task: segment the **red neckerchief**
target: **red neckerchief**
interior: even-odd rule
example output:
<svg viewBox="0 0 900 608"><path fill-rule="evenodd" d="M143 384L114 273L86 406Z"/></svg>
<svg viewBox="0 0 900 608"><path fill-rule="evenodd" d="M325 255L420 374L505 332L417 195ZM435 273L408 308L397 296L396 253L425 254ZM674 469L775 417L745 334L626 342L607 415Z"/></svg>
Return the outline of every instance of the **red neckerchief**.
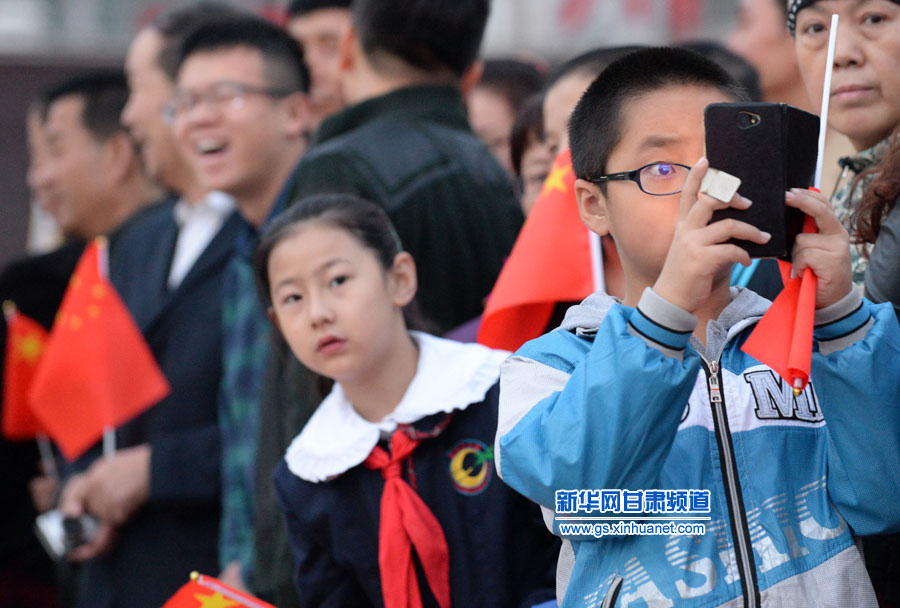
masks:
<svg viewBox="0 0 900 608"><path fill-rule="evenodd" d="M433 513L401 475L403 461L409 457L419 443L398 428L391 437L389 454L381 447L375 446L363 464L369 469L381 471L385 482L380 505L379 564L385 608L422 608L422 603L412 553L414 546L431 590L441 608L450 608L449 550L442 528Z"/></svg>

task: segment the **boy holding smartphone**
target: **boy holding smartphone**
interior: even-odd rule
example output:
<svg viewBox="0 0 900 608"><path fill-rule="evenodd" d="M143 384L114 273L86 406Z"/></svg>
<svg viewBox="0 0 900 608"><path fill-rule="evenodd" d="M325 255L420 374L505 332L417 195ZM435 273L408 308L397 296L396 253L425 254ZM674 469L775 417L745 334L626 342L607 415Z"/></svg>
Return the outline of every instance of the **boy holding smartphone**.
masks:
<svg viewBox="0 0 900 608"><path fill-rule="evenodd" d="M627 282L623 303L598 293L570 311L561 328L525 345L502 367L500 413L495 455L499 473L508 484L544 507L548 522L561 511L558 492L605 490L627 492L678 491L710 492L705 534L587 536L566 531L558 518L551 528L564 538L556 589L562 606L649 604L655 606L776 605L873 606L876 600L852 536L900 528L900 488L883 482L900 466L900 418L894 377L900 372L900 333L890 306L872 306L852 289L847 235L824 196L799 189L786 193L786 203L815 218L820 233L799 235L792 254L796 272L810 266L818 277L815 341L810 384L798 398L775 372L741 351L741 346L770 303L748 290L729 288L731 264L751 262L746 251L726 242L732 237L764 244L769 235L737 219L709 223L714 209L748 207L753 203L737 194L726 204L699 192L705 172L703 110L710 103L746 101L729 76L708 60L687 51L666 48L641 50L612 64L587 90L571 118L570 136L579 208L585 225L599 234L612 234L619 250Z"/></svg>

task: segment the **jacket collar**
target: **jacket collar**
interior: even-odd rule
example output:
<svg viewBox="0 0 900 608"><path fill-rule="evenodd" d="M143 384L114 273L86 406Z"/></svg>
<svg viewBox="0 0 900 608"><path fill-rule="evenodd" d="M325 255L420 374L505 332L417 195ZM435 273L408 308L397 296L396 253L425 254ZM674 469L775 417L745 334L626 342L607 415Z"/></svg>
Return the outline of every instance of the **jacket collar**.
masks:
<svg viewBox="0 0 900 608"><path fill-rule="evenodd" d="M770 301L760 296L751 290L741 287L731 287L731 301L721 312L716 320L710 321L707 330L707 342L706 347L693 336L690 344L700 353L708 356L712 353L717 353L728 340L741 331L749 324L759 319L771 305ZM589 296L580 304L569 308L560 329L567 331L573 331L580 337L592 339L612 306L620 301L602 292L598 292Z"/></svg>
<svg viewBox="0 0 900 608"><path fill-rule="evenodd" d="M880 162L886 154L890 146L890 138L887 138L869 148L850 156L840 158L838 162L844 168L848 168L856 174L858 174Z"/></svg>
<svg viewBox="0 0 900 608"><path fill-rule="evenodd" d="M381 438L389 435L400 425L411 425L424 418L466 409L470 404L481 402L499 378L499 366L509 353L474 344L463 344L418 332L410 332L420 347L416 375L395 409L380 422L369 422L357 413L338 383L319 406L299 435L294 439L287 451L285 460L292 473L310 482L321 482L339 475L363 462Z"/></svg>
<svg viewBox="0 0 900 608"><path fill-rule="evenodd" d="M325 120L320 127L315 138L317 145L378 120L401 116L405 118L425 118L431 121L436 121L458 129L470 130L466 111L458 88L448 85L415 85L398 89L387 94L362 101L341 111Z"/></svg>

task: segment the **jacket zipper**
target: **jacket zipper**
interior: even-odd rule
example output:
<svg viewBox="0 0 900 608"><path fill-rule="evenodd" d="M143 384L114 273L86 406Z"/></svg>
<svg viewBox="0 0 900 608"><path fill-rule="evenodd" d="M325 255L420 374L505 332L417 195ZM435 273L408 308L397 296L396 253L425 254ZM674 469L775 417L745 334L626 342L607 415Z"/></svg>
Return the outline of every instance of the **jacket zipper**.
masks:
<svg viewBox="0 0 900 608"><path fill-rule="evenodd" d="M722 476L725 481L732 536L735 540L737 565L740 577L745 606L749 608L759 608L760 601L754 557L739 480L736 468L733 444L727 418L718 359L708 363L703 360L707 375L710 405L712 413L720 459Z"/></svg>
<svg viewBox="0 0 900 608"><path fill-rule="evenodd" d="M614 608L618 598L624 578L620 576L616 576L608 589L603 602L600 608Z"/></svg>

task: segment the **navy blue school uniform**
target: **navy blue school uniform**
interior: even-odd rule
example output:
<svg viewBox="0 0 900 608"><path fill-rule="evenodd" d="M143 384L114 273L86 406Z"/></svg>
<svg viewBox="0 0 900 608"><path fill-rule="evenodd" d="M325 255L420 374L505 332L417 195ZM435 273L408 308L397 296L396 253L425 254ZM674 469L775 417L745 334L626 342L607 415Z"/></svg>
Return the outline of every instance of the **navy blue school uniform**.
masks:
<svg viewBox="0 0 900 608"><path fill-rule="evenodd" d="M380 503L384 482L381 472L362 465L376 444L388 449L386 439L394 432L405 432L421 443L403 465L403 476L437 518L444 532L450 556L450 589L452 606L481 607L532 606L554 598L555 565L560 545L543 525L538 507L510 490L496 474L493 461L493 442L497 424L499 365L508 354L472 344L462 344L413 332L420 353L416 376L395 411L379 423L368 422L357 414L337 384L292 444L274 475L277 493L285 514L296 565L295 577L302 606L383 606L378 556ZM437 605L418 562L417 573L424 607Z"/></svg>

